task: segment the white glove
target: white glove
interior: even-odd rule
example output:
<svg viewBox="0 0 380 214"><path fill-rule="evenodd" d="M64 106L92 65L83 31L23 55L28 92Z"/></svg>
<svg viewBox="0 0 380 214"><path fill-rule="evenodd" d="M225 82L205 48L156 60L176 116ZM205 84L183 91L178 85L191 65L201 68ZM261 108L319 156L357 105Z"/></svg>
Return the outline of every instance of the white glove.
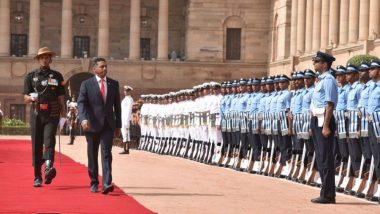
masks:
<svg viewBox="0 0 380 214"><path fill-rule="evenodd" d="M30 95L33 102L37 102L38 100L38 93L37 92L33 92L28 95Z"/></svg>
<svg viewBox="0 0 380 214"><path fill-rule="evenodd" d="M66 118L61 117L59 121L59 125L60 129L63 129L64 126L66 121Z"/></svg>

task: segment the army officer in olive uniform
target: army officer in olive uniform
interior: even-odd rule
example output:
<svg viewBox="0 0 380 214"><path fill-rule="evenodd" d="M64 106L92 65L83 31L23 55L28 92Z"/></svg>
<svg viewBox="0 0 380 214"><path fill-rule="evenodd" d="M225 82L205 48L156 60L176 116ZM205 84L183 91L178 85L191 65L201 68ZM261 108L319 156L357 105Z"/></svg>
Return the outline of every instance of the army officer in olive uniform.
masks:
<svg viewBox="0 0 380 214"><path fill-rule="evenodd" d="M56 175L56 170L53 166L54 161L55 143L55 136L60 117L63 118L65 114L64 93L65 95L63 76L57 71L52 70L49 66L55 53L45 47L39 49L35 58L38 62L40 67L32 71L26 75L24 83L24 102L28 104L31 103L31 126L32 132L31 136L32 140L32 157L34 169L34 186L39 188L42 184L42 177L41 168L44 162L45 164L45 184L50 184Z"/></svg>

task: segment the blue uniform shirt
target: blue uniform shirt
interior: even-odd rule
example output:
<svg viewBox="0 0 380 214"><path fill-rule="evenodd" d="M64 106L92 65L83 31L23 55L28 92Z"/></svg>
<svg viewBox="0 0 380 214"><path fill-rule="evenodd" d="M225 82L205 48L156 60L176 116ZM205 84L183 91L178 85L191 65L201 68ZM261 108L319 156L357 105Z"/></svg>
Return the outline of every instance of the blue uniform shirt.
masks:
<svg viewBox="0 0 380 214"><path fill-rule="evenodd" d="M252 103L253 103L251 111L253 113L257 113L259 112L260 102L264 95L262 92L256 92L253 94L255 95L250 98L251 100L252 98Z"/></svg>
<svg viewBox="0 0 380 214"><path fill-rule="evenodd" d="M347 95L349 91L350 87L349 84L347 84L342 87L338 87L338 102L335 109L338 111L345 110L347 110Z"/></svg>
<svg viewBox="0 0 380 214"><path fill-rule="evenodd" d="M235 94L229 94L228 96L227 94L226 105L225 114L227 114L231 113L232 102L234 95Z"/></svg>
<svg viewBox="0 0 380 214"><path fill-rule="evenodd" d="M365 108L363 109L367 110L368 101L370 93L369 95L370 84L374 84L372 80L369 80L367 83L362 85L363 88L361 92L360 98L358 104L358 108Z"/></svg>
<svg viewBox="0 0 380 214"><path fill-rule="evenodd" d="M267 97L266 99L265 106L265 112L271 112L271 103L274 96L276 92L274 91L272 92L270 92Z"/></svg>
<svg viewBox="0 0 380 214"><path fill-rule="evenodd" d="M236 111L240 113L245 112L247 112L248 111L247 106L247 102L250 96L250 94L246 92L247 93L239 94L239 96L237 100Z"/></svg>
<svg viewBox="0 0 380 214"><path fill-rule="evenodd" d="M226 115L227 106L227 102L229 98L229 95L225 95L221 98L220 103L220 111L221 117L225 117L226 116L225 113Z"/></svg>
<svg viewBox="0 0 380 214"><path fill-rule="evenodd" d="M316 108L322 108L326 107L327 103L328 102L332 102L335 108L337 104L338 100L338 88L337 83L333 76L331 75L330 71L327 71L323 73L323 74L319 76L319 80L315 88L312 98L312 106Z"/></svg>
<svg viewBox="0 0 380 214"><path fill-rule="evenodd" d="M349 87L349 91L347 95L347 110L354 111L352 110L357 110L358 104L363 86L358 82L360 81L357 81L352 84L353 85L347 84L351 87Z"/></svg>
<svg viewBox="0 0 380 214"><path fill-rule="evenodd" d="M240 95L241 94L233 94L231 98L231 103L230 112L234 113L238 111L238 103Z"/></svg>
<svg viewBox="0 0 380 214"><path fill-rule="evenodd" d="M277 112L277 101L279 94L279 92L277 91L273 91L275 92L272 92L271 98L269 104L268 102L269 106L269 111L270 113L274 113Z"/></svg>
<svg viewBox="0 0 380 214"><path fill-rule="evenodd" d="M259 102L258 111L260 113L265 113L267 109L266 110L266 105L267 99L269 95L269 93L262 93L263 95Z"/></svg>
<svg viewBox="0 0 380 214"><path fill-rule="evenodd" d="M369 114L380 111L380 81L379 81L375 83L370 85L370 93L368 103L368 109L367 109Z"/></svg>
<svg viewBox="0 0 380 214"><path fill-rule="evenodd" d="M302 113L308 113L310 110L311 100L315 87L314 85L310 86L309 88L305 89L304 96L303 94L302 101Z"/></svg>
<svg viewBox="0 0 380 214"><path fill-rule="evenodd" d="M306 90L307 89L303 88L295 91L292 98L291 99L290 108L292 113L294 114L298 114L302 113L302 105L303 97L306 92Z"/></svg>
<svg viewBox="0 0 380 214"><path fill-rule="evenodd" d="M277 99L276 100L276 112L279 112L286 111L290 108L290 104L291 98L292 97L290 91L288 89L284 89L286 90L279 91L278 95L279 94Z"/></svg>
<svg viewBox="0 0 380 214"><path fill-rule="evenodd" d="M253 104L254 106L253 102L253 98L254 98L256 94L254 93L250 93L247 101L247 105L246 110L250 113L252 113L253 109Z"/></svg>

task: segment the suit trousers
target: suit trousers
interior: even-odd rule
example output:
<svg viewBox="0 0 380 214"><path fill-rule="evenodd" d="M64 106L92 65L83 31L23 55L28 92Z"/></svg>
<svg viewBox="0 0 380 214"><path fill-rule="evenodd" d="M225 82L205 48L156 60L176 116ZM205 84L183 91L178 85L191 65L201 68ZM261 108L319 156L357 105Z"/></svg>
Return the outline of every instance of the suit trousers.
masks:
<svg viewBox="0 0 380 214"><path fill-rule="evenodd" d="M111 128L106 119L103 128L100 132L85 132L87 143L88 169L89 176L91 181L91 185L96 184L94 185L99 185L98 176L98 158L99 144L101 148L102 175L103 173L102 180L102 184L103 186L112 184L112 152L111 154L113 139L114 132Z"/></svg>
<svg viewBox="0 0 380 214"><path fill-rule="evenodd" d="M326 198L335 198L336 195L335 190L335 172L333 151L333 147L334 135L336 128L335 119L332 117L329 124L329 128L331 132L327 138L322 135L322 127L318 127L318 120L315 116L311 118L311 127L316 156L317 167L321 177L322 185L320 193L320 196Z"/></svg>

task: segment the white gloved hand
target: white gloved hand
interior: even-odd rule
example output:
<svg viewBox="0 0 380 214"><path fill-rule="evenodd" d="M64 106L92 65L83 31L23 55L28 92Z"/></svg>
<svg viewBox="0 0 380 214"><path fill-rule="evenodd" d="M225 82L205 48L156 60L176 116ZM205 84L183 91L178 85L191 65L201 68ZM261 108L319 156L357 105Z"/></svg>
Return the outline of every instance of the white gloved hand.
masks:
<svg viewBox="0 0 380 214"><path fill-rule="evenodd" d="M37 102L38 100L38 93L37 92L33 92L28 95L30 95L33 102Z"/></svg>
<svg viewBox="0 0 380 214"><path fill-rule="evenodd" d="M61 131L62 130L65 124L66 120L66 118L61 117L59 121L59 126Z"/></svg>

